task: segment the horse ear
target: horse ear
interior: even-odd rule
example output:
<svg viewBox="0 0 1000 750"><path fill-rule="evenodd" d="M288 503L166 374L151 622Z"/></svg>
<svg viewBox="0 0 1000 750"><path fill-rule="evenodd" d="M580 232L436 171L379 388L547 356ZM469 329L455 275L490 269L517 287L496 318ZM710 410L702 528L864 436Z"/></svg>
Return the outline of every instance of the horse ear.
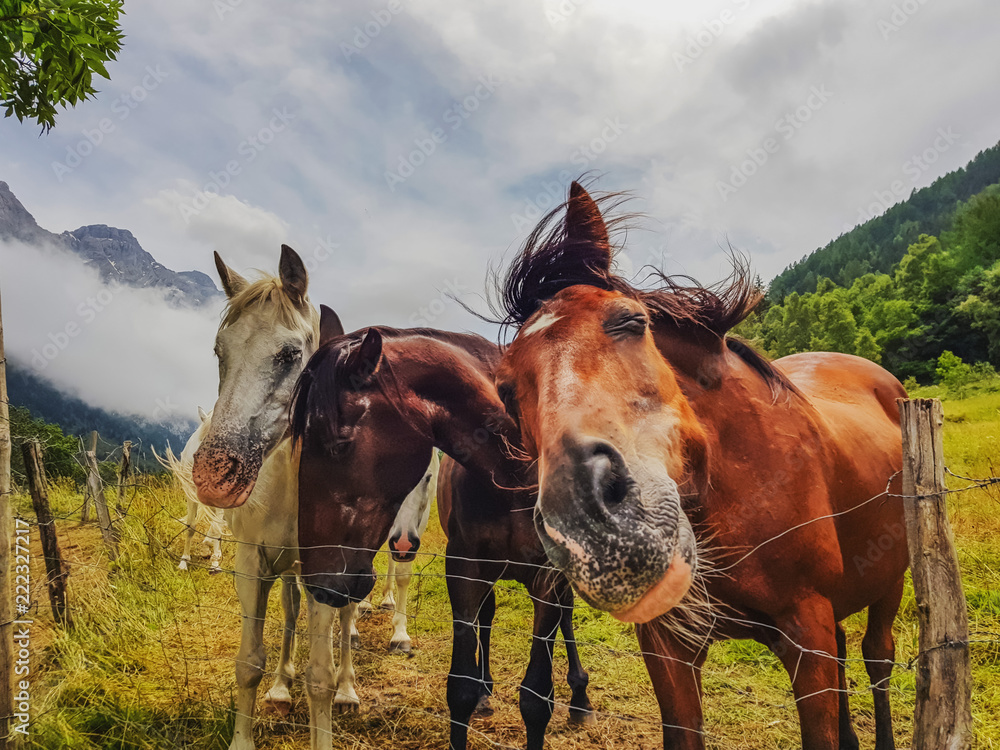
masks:
<svg viewBox="0 0 1000 750"><path fill-rule="evenodd" d="M351 352L346 363L346 369L351 375L351 381L356 384L363 382L377 371L382 354L383 341L381 333L375 328L369 328L360 345Z"/></svg>
<svg viewBox="0 0 1000 750"><path fill-rule="evenodd" d="M307 271L299 255L290 247L283 244L281 248L281 257L279 263L279 276L282 286L294 304L299 305L304 301L308 284L308 276Z"/></svg>
<svg viewBox="0 0 1000 750"><path fill-rule="evenodd" d="M344 328L337 314L330 307L320 304L320 311L321 318L320 323L320 335L319 340L320 346L333 338L344 334Z"/></svg>
<svg viewBox="0 0 1000 750"><path fill-rule="evenodd" d="M198 413L199 419L203 424L208 418L208 414L204 411L202 407L198 406Z"/></svg>
<svg viewBox="0 0 1000 750"><path fill-rule="evenodd" d="M218 252L214 252L214 256L216 267L218 271L225 294L231 299L248 285L246 279L228 267L224 262Z"/></svg>
<svg viewBox="0 0 1000 750"><path fill-rule="evenodd" d="M571 185L565 220L565 232L568 239L573 242L593 244L608 251L608 268L610 268L611 257L609 235L606 225L602 217L598 206L588 193L578 182L574 181Z"/></svg>

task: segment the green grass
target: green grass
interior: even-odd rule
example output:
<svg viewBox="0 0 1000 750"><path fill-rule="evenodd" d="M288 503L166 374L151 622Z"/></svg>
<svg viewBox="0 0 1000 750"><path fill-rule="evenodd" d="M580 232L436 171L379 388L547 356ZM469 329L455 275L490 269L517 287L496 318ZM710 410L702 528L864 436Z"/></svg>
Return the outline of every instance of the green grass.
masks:
<svg viewBox="0 0 1000 750"><path fill-rule="evenodd" d="M109 563L96 526L78 524L80 496L64 485L51 491L64 558L70 564L69 599L76 626L67 632L51 624L36 531L31 532L35 546L32 710L35 716L30 748L226 749L232 732L233 662L239 642L239 609L230 575L209 576L203 567L183 573L175 569L182 545L183 499L175 488L144 477L133 495L130 515L122 524L122 557L118 566ZM445 688L451 649L451 616L444 579L444 537L433 518L411 588L410 631L415 647L413 657L388 656L389 615L378 611L361 622L362 649L354 656L363 711L335 719L334 748L446 748L448 727ZM558 709L549 729L547 748L660 748L658 710L632 628L580 604L575 619L583 662L591 675L590 696L601 717L597 725L580 731L567 728L565 707ZM799 747L799 728L787 674L773 654L753 642L735 641L714 645L703 672L705 724L710 749L773 750ZM978 748L1000 747L1000 487L954 493L948 497L970 617L973 644L974 714ZM530 645L531 603L521 586L503 581L498 586L492 663L496 686L493 717L473 720L472 747L523 746L524 736L516 701ZM961 399L923 388L915 396L943 396L945 413L945 456L954 473L975 478L996 475L997 440L1000 436L1000 393L971 391ZM308 709L300 685L288 720L258 719L254 735L261 750L308 748ZM896 668L890 684L897 748L910 746L915 689L914 670ZM868 676L859 660L848 664L852 714L864 748L874 746L874 718ZM896 626L897 661L907 663L917 654L916 608L909 580ZM277 587L272 594L266 632L269 667L277 661L279 630ZM846 620L849 656L858 659L866 616L859 614ZM556 700L568 703L565 652L561 645L556 650ZM308 654L301 638L295 661L302 676ZM29 499L17 497L16 511L32 518ZM224 566L232 566L234 543L224 542ZM949 478L951 488L965 487L967 481Z"/></svg>

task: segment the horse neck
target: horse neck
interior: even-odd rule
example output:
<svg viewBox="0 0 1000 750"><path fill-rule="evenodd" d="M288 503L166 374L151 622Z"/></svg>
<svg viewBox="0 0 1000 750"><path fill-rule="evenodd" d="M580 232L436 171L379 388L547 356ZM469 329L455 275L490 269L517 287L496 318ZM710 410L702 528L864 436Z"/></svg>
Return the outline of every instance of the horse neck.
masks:
<svg viewBox="0 0 1000 750"><path fill-rule="evenodd" d="M234 535L239 542L260 544L269 547L297 548L298 476L299 453L293 447L290 438L284 438L265 459L258 474L257 482L245 505L231 510Z"/></svg>
<svg viewBox="0 0 1000 750"><path fill-rule="evenodd" d="M711 332L692 332L680 329L668 323L657 322L653 328L654 342L659 352L674 371L682 388L687 391L687 385L696 385L702 388L711 388L719 385L726 374L727 363L725 355L726 347L724 339Z"/></svg>
<svg viewBox="0 0 1000 750"><path fill-rule="evenodd" d="M466 351L442 351L442 358L408 384L420 405L420 410L429 427L429 439L438 447L471 472L498 482L516 482L521 470L521 462L512 456L509 448L521 445L519 435L497 396L493 380L494 361L484 361Z"/></svg>

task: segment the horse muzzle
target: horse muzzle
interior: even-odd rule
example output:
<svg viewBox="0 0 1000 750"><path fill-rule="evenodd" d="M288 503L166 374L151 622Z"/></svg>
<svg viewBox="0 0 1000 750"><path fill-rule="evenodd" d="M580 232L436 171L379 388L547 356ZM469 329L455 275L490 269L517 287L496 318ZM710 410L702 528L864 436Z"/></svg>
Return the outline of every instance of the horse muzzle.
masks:
<svg viewBox="0 0 1000 750"><path fill-rule="evenodd" d="M374 571L370 568L366 570L360 570L353 574L341 574L337 575L327 574L304 575L306 588L317 602L336 608L341 608L352 602L360 602L371 592L375 583Z"/></svg>
<svg viewBox="0 0 1000 750"><path fill-rule="evenodd" d="M389 550L394 561L398 563L404 563L413 562L416 558L416 554L420 546L420 541L419 537L412 537L407 531L397 536L390 538L388 542Z"/></svg>
<svg viewBox="0 0 1000 750"><path fill-rule="evenodd" d="M559 453L546 455L535 517L536 531L551 562L564 573L585 601L626 621L646 621L672 608L690 587L694 564L693 534L681 510L678 489L662 467L657 471L633 462L632 467L615 447L606 441L590 438L575 439L564 438Z"/></svg>
<svg viewBox="0 0 1000 750"><path fill-rule="evenodd" d="M262 462L259 458L255 457L248 461L233 451L204 444L195 452L192 476L199 501L207 506L221 508L234 508L243 505L248 499L253 491Z"/></svg>

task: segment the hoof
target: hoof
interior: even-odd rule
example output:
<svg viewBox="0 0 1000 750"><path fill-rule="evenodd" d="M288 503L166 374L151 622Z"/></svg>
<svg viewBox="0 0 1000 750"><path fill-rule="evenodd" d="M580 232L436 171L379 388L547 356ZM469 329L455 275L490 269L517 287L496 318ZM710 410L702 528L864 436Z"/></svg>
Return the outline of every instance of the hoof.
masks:
<svg viewBox="0 0 1000 750"><path fill-rule="evenodd" d="M371 603L368 599L364 599L359 602L357 606L357 612L358 616L366 615L372 611L373 607Z"/></svg>
<svg viewBox="0 0 1000 750"><path fill-rule="evenodd" d="M262 716L274 716L282 719L288 717L291 712L292 705L290 700L276 700L266 699L262 701L260 712Z"/></svg>
<svg viewBox="0 0 1000 750"><path fill-rule="evenodd" d="M339 702L336 698L333 705L334 712L341 714L347 714L358 713L360 708L359 701L355 699L352 701L345 698L343 702Z"/></svg>
<svg viewBox="0 0 1000 750"><path fill-rule="evenodd" d="M389 654L409 654L411 651L411 641L408 640L404 641L394 641L389 644Z"/></svg>
<svg viewBox="0 0 1000 750"><path fill-rule="evenodd" d="M352 634L350 640L350 645L352 650L357 650L361 648L360 636L356 634Z"/></svg>
<svg viewBox="0 0 1000 750"><path fill-rule="evenodd" d="M485 695L480 698L474 711L472 716L479 718L484 718L493 716L495 712L490 703L490 696Z"/></svg>
<svg viewBox="0 0 1000 750"><path fill-rule="evenodd" d="M388 612L395 612L395 602L391 600L384 600L380 605L380 610Z"/></svg>
<svg viewBox="0 0 1000 750"><path fill-rule="evenodd" d="M188 560L182 557L178 565L178 569L184 571L188 570Z"/></svg>
<svg viewBox="0 0 1000 750"><path fill-rule="evenodd" d="M597 722L595 711L591 710L584 711L570 708L568 723L571 726L582 727L595 725Z"/></svg>
<svg viewBox="0 0 1000 750"><path fill-rule="evenodd" d="M214 566L209 569L209 571L208 571L210 575L215 575L223 572L220 566Z"/></svg>

